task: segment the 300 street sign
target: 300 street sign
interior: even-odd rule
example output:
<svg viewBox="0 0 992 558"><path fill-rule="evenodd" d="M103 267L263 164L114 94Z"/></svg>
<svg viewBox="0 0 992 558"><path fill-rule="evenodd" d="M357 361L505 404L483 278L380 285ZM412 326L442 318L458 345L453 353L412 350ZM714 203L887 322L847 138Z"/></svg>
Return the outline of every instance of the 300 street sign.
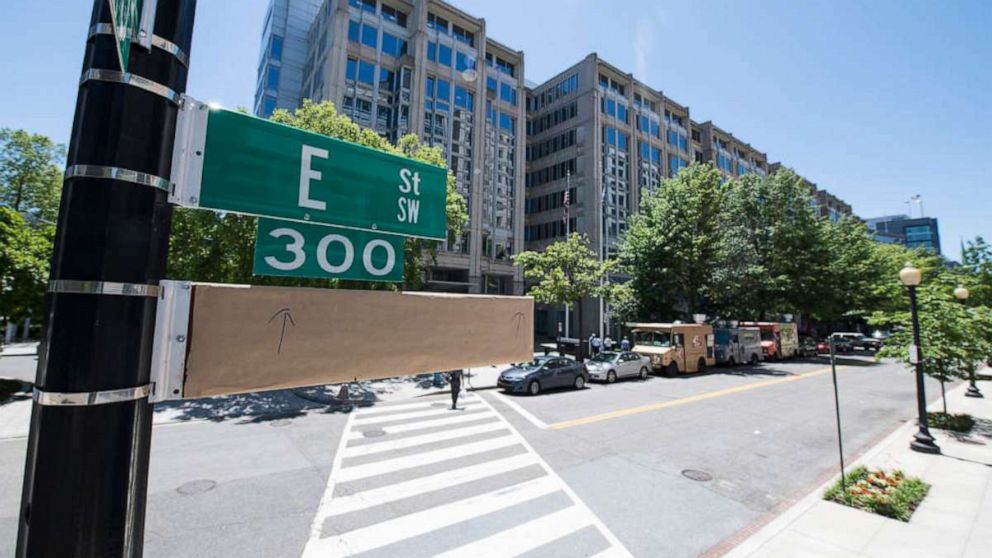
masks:
<svg viewBox="0 0 992 558"><path fill-rule="evenodd" d="M253 270L256 275L349 279L356 280L398 282L403 281L404 239L396 235L382 235L368 232L297 223L263 218L258 220Z"/></svg>
<svg viewBox="0 0 992 558"><path fill-rule="evenodd" d="M446 235L446 170L440 167L231 111L213 108L184 96L178 124L172 173L175 186L170 201L186 206L206 208L308 223L434 239L444 239Z"/></svg>

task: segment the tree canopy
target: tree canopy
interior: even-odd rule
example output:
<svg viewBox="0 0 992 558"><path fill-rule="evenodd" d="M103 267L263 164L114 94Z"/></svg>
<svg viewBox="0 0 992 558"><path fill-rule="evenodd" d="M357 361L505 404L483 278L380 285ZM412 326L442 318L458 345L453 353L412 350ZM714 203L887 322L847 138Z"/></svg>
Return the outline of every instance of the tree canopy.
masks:
<svg viewBox="0 0 992 558"><path fill-rule="evenodd" d="M57 217L62 183L62 166L65 148L43 135L30 133L24 130L13 130L4 127L0 132L0 203L17 211L30 214L45 221L54 222Z"/></svg>

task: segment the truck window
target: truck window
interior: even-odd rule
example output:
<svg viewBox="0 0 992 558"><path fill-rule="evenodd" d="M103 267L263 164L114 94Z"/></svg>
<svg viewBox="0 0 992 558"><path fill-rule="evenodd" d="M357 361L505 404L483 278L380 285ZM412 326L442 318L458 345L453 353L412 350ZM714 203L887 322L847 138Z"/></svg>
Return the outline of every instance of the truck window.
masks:
<svg viewBox="0 0 992 558"><path fill-rule="evenodd" d="M769 330L762 330L760 336L762 341L776 341L775 333Z"/></svg>
<svg viewBox="0 0 992 558"><path fill-rule="evenodd" d="M715 332L715 338L717 343L723 345L728 343L731 339L730 332L723 330L719 330ZM736 341L736 339L733 340Z"/></svg>
<svg viewBox="0 0 992 558"><path fill-rule="evenodd" d="M650 347L656 347L667 348L672 346L670 333L662 332L646 331L648 332L634 332L635 345Z"/></svg>

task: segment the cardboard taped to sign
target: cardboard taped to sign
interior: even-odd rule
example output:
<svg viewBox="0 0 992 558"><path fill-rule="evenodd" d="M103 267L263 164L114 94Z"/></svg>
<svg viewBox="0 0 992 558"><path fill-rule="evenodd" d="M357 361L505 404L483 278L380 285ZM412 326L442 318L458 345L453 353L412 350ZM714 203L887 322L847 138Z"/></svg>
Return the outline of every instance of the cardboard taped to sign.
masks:
<svg viewBox="0 0 992 558"><path fill-rule="evenodd" d="M533 359L533 297L394 292L196 284L193 292L183 398L192 398L315 385L400 376L510 362L527 361Z"/></svg>

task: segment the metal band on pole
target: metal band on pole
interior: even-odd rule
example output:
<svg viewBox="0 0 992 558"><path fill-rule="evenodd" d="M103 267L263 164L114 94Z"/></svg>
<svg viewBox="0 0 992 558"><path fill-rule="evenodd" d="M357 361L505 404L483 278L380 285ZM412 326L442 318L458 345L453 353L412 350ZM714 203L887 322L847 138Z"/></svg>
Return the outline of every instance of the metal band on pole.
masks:
<svg viewBox="0 0 992 558"><path fill-rule="evenodd" d="M188 67L189 63L188 55L179 47L170 41L153 34L151 41L152 46L170 54L175 57L184 66ZM102 35L114 36L113 25L106 23L99 23L90 27L89 36Z"/></svg>
<svg viewBox="0 0 992 558"><path fill-rule="evenodd" d="M104 391L67 393L63 392L46 392L34 387L33 400L42 406L89 406L116 403L147 398L153 389L150 383L139 387Z"/></svg>
<svg viewBox="0 0 992 558"><path fill-rule="evenodd" d="M171 192L171 184L169 180L162 177L118 167L93 165L74 165L67 167L63 177L67 179L76 177L87 178L112 179L157 188L166 192Z"/></svg>
<svg viewBox="0 0 992 558"><path fill-rule="evenodd" d="M165 98L174 103L178 104L179 98L179 94L175 91L161 84L138 75L113 70L99 69L89 69L84 71L80 79L80 85L90 81L97 81L117 83L123 83Z"/></svg>
<svg viewBox="0 0 992 558"><path fill-rule="evenodd" d="M125 296L158 297L160 289L158 285L122 283L98 281L52 280L49 284L48 292L59 293L82 294L99 294Z"/></svg>

